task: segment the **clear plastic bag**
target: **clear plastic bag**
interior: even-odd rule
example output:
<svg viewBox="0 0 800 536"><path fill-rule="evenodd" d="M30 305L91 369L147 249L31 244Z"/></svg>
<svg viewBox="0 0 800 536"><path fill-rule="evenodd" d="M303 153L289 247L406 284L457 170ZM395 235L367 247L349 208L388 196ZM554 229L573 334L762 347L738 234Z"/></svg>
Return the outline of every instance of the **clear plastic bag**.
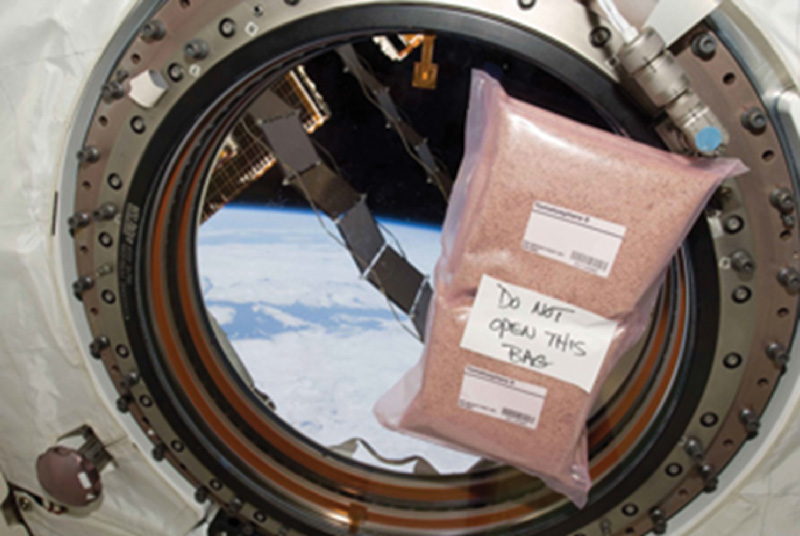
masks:
<svg viewBox="0 0 800 536"><path fill-rule="evenodd" d="M710 196L725 178L747 171L741 161L730 159L695 159L672 154L578 123L509 97L494 78L474 71L467 125L466 149L443 228L442 251L434 276L435 295L429 311L425 348L420 362L375 405L375 414L384 426L508 464L536 476L581 507L585 505L591 484L588 467L586 421L605 378L625 351L634 345L647 326L668 263L703 210Z"/></svg>

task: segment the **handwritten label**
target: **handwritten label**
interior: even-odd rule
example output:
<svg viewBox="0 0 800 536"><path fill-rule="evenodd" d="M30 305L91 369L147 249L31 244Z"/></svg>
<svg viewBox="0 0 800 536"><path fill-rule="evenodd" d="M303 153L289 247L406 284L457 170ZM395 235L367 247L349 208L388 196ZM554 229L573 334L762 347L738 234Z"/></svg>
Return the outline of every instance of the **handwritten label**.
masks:
<svg viewBox="0 0 800 536"><path fill-rule="evenodd" d="M464 373L459 400L459 407L466 410L476 412L520 426L531 429L536 429L547 393L546 388L517 380L473 366L466 366Z"/></svg>
<svg viewBox="0 0 800 536"><path fill-rule="evenodd" d="M617 323L563 301L497 279L484 274L461 341L462 348L573 384L588 392L592 389L617 327Z"/></svg>
<svg viewBox="0 0 800 536"><path fill-rule="evenodd" d="M529 251L605 278L609 276L627 229L623 226L565 208L538 201L533 206L521 246Z"/></svg>

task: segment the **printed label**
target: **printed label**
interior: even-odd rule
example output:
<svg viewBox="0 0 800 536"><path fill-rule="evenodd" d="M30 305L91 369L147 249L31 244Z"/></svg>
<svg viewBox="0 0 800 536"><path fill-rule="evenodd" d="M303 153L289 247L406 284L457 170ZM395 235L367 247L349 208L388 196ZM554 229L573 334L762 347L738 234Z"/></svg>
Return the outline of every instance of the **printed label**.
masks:
<svg viewBox="0 0 800 536"><path fill-rule="evenodd" d="M605 220L539 201L535 201L522 243L524 249L551 259L559 261L585 271L607 278L610 273L626 232L626 227Z"/></svg>
<svg viewBox="0 0 800 536"><path fill-rule="evenodd" d="M484 274L461 341L461 347L488 357L529 369L575 385L588 392L592 389L605 356L615 334L617 323L563 301L499 280Z"/></svg>
<svg viewBox="0 0 800 536"><path fill-rule="evenodd" d="M547 393L547 389L475 367L467 366L464 373L459 400L459 407L506 421L510 423L532 429L536 429Z"/></svg>

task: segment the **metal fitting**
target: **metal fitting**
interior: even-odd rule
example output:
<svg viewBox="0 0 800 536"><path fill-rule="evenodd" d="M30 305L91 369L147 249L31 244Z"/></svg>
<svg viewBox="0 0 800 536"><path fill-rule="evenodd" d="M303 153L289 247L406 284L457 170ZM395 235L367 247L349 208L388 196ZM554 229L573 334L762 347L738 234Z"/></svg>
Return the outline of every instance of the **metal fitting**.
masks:
<svg viewBox="0 0 800 536"><path fill-rule="evenodd" d="M127 413L129 410L129 406L133 401L133 397L127 394L118 398L116 402L117 409L122 413Z"/></svg>
<svg viewBox="0 0 800 536"><path fill-rule="evenodd" d="M774 190L770 195L770 203L783 214L790 214L794 212L796 208L796 202L793 193L790 189L784 187Z"/></svg>
<svg viewBox="0 0 800 536"><path fill-rule="evenodd" d="M101 91L103 99L107 101L112 101L122 99L125 95L125 87L121 82L117 81L111 81L104 85Z"/></svg>
<svg viewBox="0 0 800 536"><path fill-rule="evenodd" d="M662 535L666 533L667 529L667 520L666 515L664 511L657 507L651 510L649 514L651 520L653 524L653 533L658 535Z"/></svg>
<svg viewBox="0 0 800 536"><path fill-rule="evenodd" d="M151 42L163 39L166 35L166 28L163 22L156 20L151 20L142 27L141 36L144 41Z"/></svg>
<svg viewBox="0 0 800 536"><path fill-rule="evenodd" d="M783 345L777 342L772 342L767 346L766 351L768 357L775 362L776 365L783 367L788 364L790 357L787 348Z"/></svg>
<svg viewBox="0 0 800 536"><path fill-rule="evenodd" d="M117 215L118 211L117 207L111 203L107 203L94 210L93 216L98 221L106 221L111 220Z"/></svg>
<svg viewBox="0 0 800 536"><path fill-rule="evenodd" d="M89 213L84 211L81 211L68 218L68 225L71 236L74 236L78 229L84 228L91 224L91 217Z"/></svg>
<svg viewBox="0 0 800 536"><path fill-rule="evenodd" d="M743 424L748 435L748 439L754 439L758 435L760 428L760 419L757 413L753 409L747 408L741 411L739 415L741 423Z"/></svg>
<svg viewBox="0 0 800 536"><path fill-rule="evenodd" d="M160 462L164 460L166 455L167 447L164 443L160 442L154 446L152 450L152 454L153 458L156 462Z"/></svg>
<svg viewBox="0 0 800 536"><path fill-rule="evenodd" d="M741 121L743 126L753 134L759 134L764 132L768 125L768 119L762 110L757 107L753 107L742 114Z"/></svg>
<svg viewBox="0 0 800 536"><path fill-rule="evenodd" d="M710 32L705 32L698 35L692 40L691 49L694 54L702 59L707 61L714 57L717 50L717 40Z"/></svg>
<svg viewBox="0 0 800 536"><path fill-rule="evenodd" d="M207 57L209 53L209 48L207 43L201 39L195 39L185 44L184 49L185 56L195 60L201 60Z"/></svg>
<svg viewBox="0 0 800 536"><path fill-rule="evenodd" d="M698 472L703 480L704 482L704 491L707 493L711 493L717 490L719 480L715 469L710 463L703 463L698 466Z"/></svg>
<svg viewBox="0 0 800 536"><path fill-rule="evenodd" d="M100 158L100 152L96 147L92 146L86 146L77 152L76 156L80 165L96 163Z"/></svg>
<svg viewBox="0 0 800 536"><path fill-rule="evenodd" d="M754 272L756 265L752 257L744 250L738 250L730 254L731 266L735 271L746 274L750 274Z"/></svg>
<svg viewBox="0 0 800 536"><path fill-rule="evenodd" d="M235 35L236 31L236 24L231 18L226 18L221 21L219 25L219 30L221 35L226 38L229 38Z"/></svg>
<svg viewBox="0 0 800 536"><path fill-rule="evenodd" d="M794 293L800 291L800 271L793 267L785 267L778 273L778 281L789 291Z"/></svg>
<svg viewBox="0 0 800 536"><path fill-rule="evenodd" d="M82 302L83 294L88 290L94 287L94 281L92 277L88 276L82 276L77 280L73 283L72 287L73 293L76 299Z"/></svg>
<svg viewBox="0 0 800 536"><path fill-rule="evenodd" d="M686 72L666 46L662 38L651 28L646 28L636 39L625 45L618 55L619 65L631 82L638 86L641 94L645 100L644 105L666 113L683 136L691 151L706 156L715 156L721 153L729 142L729 134L715 114L700 98L692 88L690 80Z"/></svg>
<svg viewBox="0 0 800 536"><path fill-rule="evenodd" d="M91 356L97 359L101 359L101 352L110 346L110 342L108 338L104 336L100 336L92 341L89 347Z"/></svg>
<svg viewBox="0 0 800 536"><path fill-rule="evenodd" d="M744 226L744 220L739 216L733 215L725 219L723 226L726 232L730 234L735 234L742 230Z"/></svg>

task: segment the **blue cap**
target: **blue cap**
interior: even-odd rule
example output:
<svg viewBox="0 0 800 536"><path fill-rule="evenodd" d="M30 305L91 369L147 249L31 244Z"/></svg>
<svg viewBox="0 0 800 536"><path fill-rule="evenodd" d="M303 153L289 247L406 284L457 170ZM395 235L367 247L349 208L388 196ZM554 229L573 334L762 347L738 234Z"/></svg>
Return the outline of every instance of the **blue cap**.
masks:
<svg viewBox="0 0 800 536"><path fill-rule="evenodd" d="M703 153L712 153L719 149L723 142L723 135L719 128L712 126L707 126L700 130L695 137L695 144L699 151Z"/></svg>

